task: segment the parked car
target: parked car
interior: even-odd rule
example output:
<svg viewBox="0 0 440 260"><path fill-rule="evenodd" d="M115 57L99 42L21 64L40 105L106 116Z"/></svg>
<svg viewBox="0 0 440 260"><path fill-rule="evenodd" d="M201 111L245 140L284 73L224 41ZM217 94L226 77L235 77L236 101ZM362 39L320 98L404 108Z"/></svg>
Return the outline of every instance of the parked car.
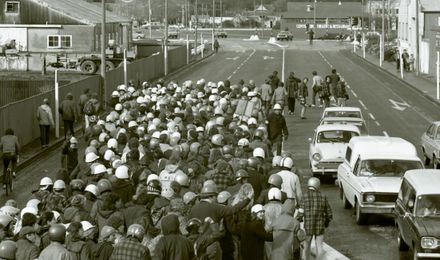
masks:
<svg viewBox="0 0 440 260"><path fill-rule="evenodd" d="M309 163L313 176L318 175L331 175L332 177L336 177L338 165L342 163L348 143L352 137L360 135L360 131L355 125L339 124L328 124L326 125L321 125L316 128L313 138L309 139L310 143L309 148Z"/></svg>
<svg viewBox="0 0 440 260"><path fill-rule="evenodd" d="M228 36L226 32L227 31L221 30L217 30L215 33L216 37L221 38L227 38Z"/></svg>
<svg viewBox="0 0 440 260"><path fill-rule="evenodd" d="M279 41L287 40L293 40L293 34L289 31L282 31L278 33L276 38L278 42Z"/></svg>
<svg viewBox="0 0 440 260"><path fill-rule="evenodd" d="M366 219L366 214L389 214L393 213L394 208L403 175L406 171L414 169L423 169L423 162L417 156L417 152L415 146L402 138L381 136L363 136L359 137L353 137L350 141L346 151L343 163L339 165L337 172L337 183L340 190L340 195L345 209L355 207L356 223L363 224Z"/></svg>
<svg viewBox="0 0 440 260"><path fill-rule="evenodd" d="M346 117L326 117L321 120L320 125L337 124L352 125L356 126L360 130L360 134L361 136L366 135L368 135L368 131L365 120L361 119L362 118Z"/></svg>
<svg viewBox="0 0 440 260"><path fill-rule="evenodd" d="M440 121L435 121L437 122L433 122L423 134L421 138L421 144L424 160L425 165L430 165L430 163L434 163L433 164L434 169L440 169Z"/></svg>
<svg viewBox="0 0 440 260"><path fill-rule="evenodd" d="M318 38L318 39L323 40L342 40L347 38L348 36L348 35L340 33L334 32L326 32L325 34L319 37Z"/></svg>
<svg viewBox="0 0 440 260"><path fill-rule="evenodd" d="M400 189L396 203L394 212L397 231L397 238L398 246L400 251L405 251L411 248L413 252L413 259L430 258L428 259L440 258L440 170L424 169L426 170L411 170L405 173Z"/></svg>
<svg viewBox="0 0 440 260"><path fill-rule="evenodd" d="M358 118L363 119L362 110L358 107L329 107L325 108L322 115L321 120L327 117L343 117Z"/></svg>
<svg viewBox="0 0 440 260"><path fill-rule="evenodd" d="M144 39L145 37L145 33L143 31L139 30L135 31L134 31L132 35L132 38L135 39Z"/></svg>
<svg viewBox="0 0 440 260"><path fill-rule="evenodd" d="M175 28L169 28L168 31L168 38L171 39L178 39L179 35L179 30Z"/></svg>

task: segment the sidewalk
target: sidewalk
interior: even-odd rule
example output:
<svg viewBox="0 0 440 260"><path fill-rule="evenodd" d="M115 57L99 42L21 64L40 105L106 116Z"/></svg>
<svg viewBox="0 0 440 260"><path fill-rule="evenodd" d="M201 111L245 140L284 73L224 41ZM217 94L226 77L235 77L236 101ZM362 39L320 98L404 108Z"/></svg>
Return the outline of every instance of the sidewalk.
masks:
<svg viewBox="0 0 440 260"><path fill-rule="evenodd" d="M397 78L422 94L431 100L440 104L440 100L436 99L437 92L436 87L436 81L435 77L422 74L421 73L418 77L415 72L403 72L404 77L402 80L400 70L397 70L396 66L396 62L392 62L384 61L381 68L380 66L379 59L380 58L367 53L366 54L365 60L362 56L362 49L358 49L354 55L356 55L363 60L368 62L371 64L376 66L391 75Z"/></svg>

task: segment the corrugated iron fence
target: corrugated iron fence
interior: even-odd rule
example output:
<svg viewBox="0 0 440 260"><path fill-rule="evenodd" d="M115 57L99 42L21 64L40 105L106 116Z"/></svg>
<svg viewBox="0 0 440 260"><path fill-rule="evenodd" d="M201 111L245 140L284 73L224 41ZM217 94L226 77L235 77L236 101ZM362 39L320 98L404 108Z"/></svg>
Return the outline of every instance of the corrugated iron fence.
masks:
<svg viewBox="0 0 440 260"><path fill-rule="evenodd" d="M49 90L44 92L19 101L14 102L0 107L0 136L4 134L5 129L12 128L20 140L21 145L27 144L40 137L36 112L39 105L41 105L44 98L48 98L51 103L52 110L54 113L54 91L52 86ZM128 64L128 79L138 82L149 81L164 76L163 55L157 55L135 61L132 63ZM76 82L59 87L60 95L60 102L68 92L72 93L76 102L82 92L87 88L94 92L100 93L100 89L101 79L99 75L95 75ZM186 65L186 47L183 46L169 51L169 66L171 72ZM108 96L120 84L124 82L123 68L121 67L108 72L106 76L106 85ZM41 82L35 85L36 90L42 86Z"/></svg>

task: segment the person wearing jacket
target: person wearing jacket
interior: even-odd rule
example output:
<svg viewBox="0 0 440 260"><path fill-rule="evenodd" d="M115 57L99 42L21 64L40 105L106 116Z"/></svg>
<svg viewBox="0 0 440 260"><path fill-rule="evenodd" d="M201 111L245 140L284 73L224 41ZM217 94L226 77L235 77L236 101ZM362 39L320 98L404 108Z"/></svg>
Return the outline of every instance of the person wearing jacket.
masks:
<svg viewBox="0 0 440 260"><path fill-rule="evenodd" d="M39 249L36 245L36 244L38 237L34 228L29 226L26 226L21 229L19 233L19 238L17 242L17 245L16 260L30 260L37 259L39 255Z"/></svg>
<svg viewBox="0 0 440 260"><path fill-rule="evenodd" d="M179 230L179 220L177 215L173 214L169 214L161 220L161 227L163 236L160 239L156 247L156 255L158 259L171 260L181 260L192 259L194 254L193 250L193 246L190 240L181 234Z"/></svg>
<svg viewBox="0 0 440 260"><path fill-rule="evenodd" d="M298 98L301 105L301 119L306 119L305 115L307 103L308 91L307 82L308 84L308 79L306 76L299 85L298 94Z"/></svg>
<svg viewBox="0 0 440 260"><path fill-rule="evenodd" d="M241 253L242 259L263 260L264 258L264 241L272 241L273 237L271 232L267 232L264 227L264 214L265 214L263 206L259 204L257 204L252 207L251 212L252 216L250 221L245 222L242 228L241 233Z"/></svg>
<svg viewBox="0 0 440 260"><path fill-rule="evenodd" d="M92 250L93 254L95 260L107 260L111 257L114 247L116 236L117 230L110 226L105 226L101 229L100 234L100 236L98 242Z"/></svg>
<svg viewBox="0 0 440 260"><path fill-rule="evenodd" d="M284 85L281 81L278 85L278 87L274 90L273 95L271 101L272 104L279 104L282 108L282 112L284 109L284 108L286 97L286 93L284 87Z"/></svg>
<svg viewBox="0 0 440 260"><path fill-rule="evenodd" d="M330 76L326 76L325 79L324 84L323 82L322 89L320 95L320 97L324 104L324 108L329 107L330 107L331 88L331 80L332 80Z"/></svg>
<svg viewBox="0 0 440 260"><path fill-rule="evenodd" d="M335 95L337 102L337 106L345 106L346 101L348 96L346 88L346 86L345 82L342 78L338 83L335 90Z"/></svg>
<svg viewBox="0 0 440 260"><path fill-rule="evenodd" d="M68 93L65 98L61 103L59 109L59 113L61 114L64 125L64 134L66 140L69 132L70 132L70 135L74 136L74 123L77 117L76 105L75 104L73 100L73 95L72 93Z"/></svg>
<svg viewBox="0 0 440 260"><path fill-rule="evenodd" d="M90 246L83 240L82 235L83 229L82 231L82 226L80 222L72 222L67 229L68 233L68 235L66 239L66 249L73 255L73 259L82 260L87 260L92 259L92 255Z"/></svg>
<svg viewBox="0 0 440 260"><path fill-rule="evenodd" d="M282 106L279 104L275 104L274 107L273 112L268 115L267 119L268 125L267 124L268 134L268 138L271 143L272 147L272 152L276 152L276 156L281 154L281 144L283 140L287 140L288 136L288 130L286 122L284 116L281 114L282 110Z"/></svg>
<svg viewBox="0 0 440 260"><path fill-rule="evenodd" d="M287 100L289 112L289 114L293 115L294 114L295 106L295 102L298 95L298 84L302 81L294 76L294 72L291 72L286 84Z"/></svg>
<svg viewBox="0 0 440 260"><path fill-rule="evenodd" d="M43 104L38 107L37 112L37 118L39 122L40 130L40 139L42 147L44 148L48 146L50 137L50 127L54 125L54 121L52 111L49 105L49 101L46 97L43 101Z"/></svg>
<svg viewBox="0 0 440 260"><path fill-rule="evenodd" d="M305 238L305 232L301 229L299 221L295 217L294 219L295 207L293 201L289 200L283 204L282 209L281 215L277 217L269 229L273 232L273 238L271 254L269 259L288 259L299 260L301 259L300 244Z"/></svg>
<svg viewBox="0 0 440 260"><path fill-rule="evenodd" d="M1 137L0 142L0 154L2 155L3 163L3 173L7 173L6 172L9 166L9 164L11 164L11 168L14 176L15 176L15 169L18 158L20 147L18 140L18 137L14 135L14 131L9 128L5 130L5 135ZM3 174L2 181L3 185L4 183L4 178L5 174Z"/></svg>

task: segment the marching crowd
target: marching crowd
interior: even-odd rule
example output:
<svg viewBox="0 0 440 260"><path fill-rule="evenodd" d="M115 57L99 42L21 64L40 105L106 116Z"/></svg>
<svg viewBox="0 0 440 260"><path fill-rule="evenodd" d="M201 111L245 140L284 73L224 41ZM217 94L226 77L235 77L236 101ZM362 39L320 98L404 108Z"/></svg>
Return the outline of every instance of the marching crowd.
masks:
<svg viewBox="0 0 440 260"><path fill-rule="evenodd" d="M65 125L65 143L62 150L60 166L54 179L44 176L23 209L19 209L15 200L9 200L0 209L0 259L40 259L44 260L91 259L310 259L310 248L313 237L316 242L316 259L322 255L323 234L332 219L332 213L326 198L320 191L319 178L308 178L306 190L302 190L291 153L282 150L282 144L288 137L289 133L283 113L286 104L290 114L294 113L296 100L301 104L301 118L305 118L308 94L308 78L298 79L292 72L284 85L275 71L264 84L258 86L253 82L232 84L228 81L214 83L201 79L196 82L186 81L181 84L160 80L153 84L144 81L139 87L130 82L129 86L119 85L112 95L105 113L96 95L86 90L77 103L69 93L60 106L60 113ZM320 106L328 106L331 98L341 106L347 97L344 84L334 72L323 80L316 72L312 73L312 107L318 97ZM79 150L79 141L73 131L73 124L80 121L78 113L85 117L83 136L86 147L84 151ZM45 125L54 124L50 108L47 99L39 110L39 119L44 119ZM42 145L48 145L47 135L43 135Z"/></svg>

